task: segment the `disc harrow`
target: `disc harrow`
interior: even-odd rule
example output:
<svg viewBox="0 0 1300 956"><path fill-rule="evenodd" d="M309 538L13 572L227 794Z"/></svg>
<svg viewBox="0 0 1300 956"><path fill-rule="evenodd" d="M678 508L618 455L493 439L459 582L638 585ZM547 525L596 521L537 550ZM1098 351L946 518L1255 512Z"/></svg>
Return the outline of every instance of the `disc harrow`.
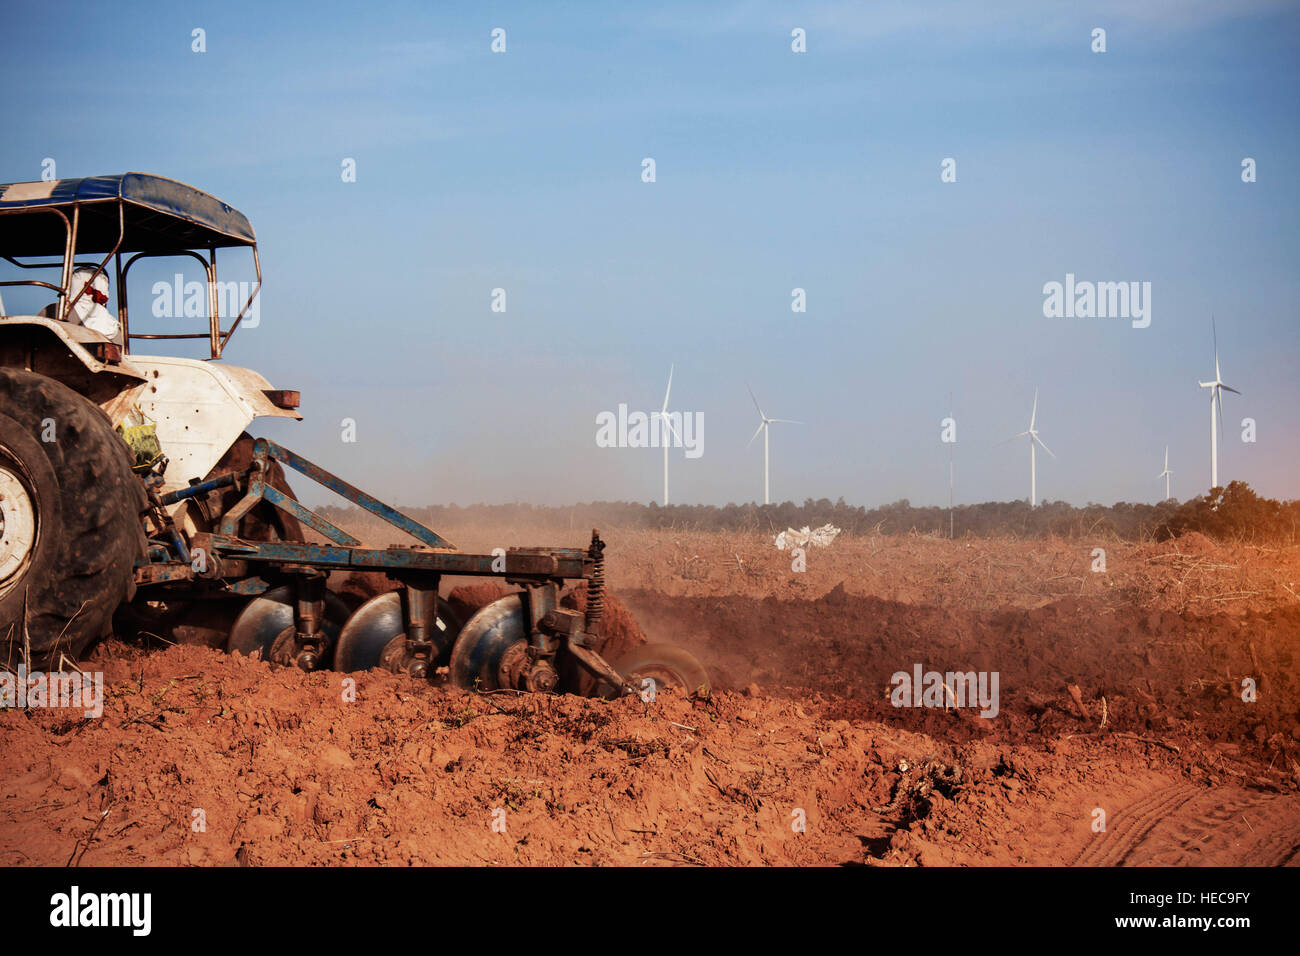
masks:
<svg viewBox="0 0 1300 956"><path fill-rule="evenodd" d="M433 681L443 674L451 684L469 690L591 693L602 696L644 692L646 681L676 685L686 694L707 696L710 687L703 667L684 650L664 644L637 648L620 670L601 657L601 622L605 606L604 543L595 529L587 548L513 548L492 555L463 552L437 533L271 440L256 440L247 470L230 472L153 499L158 513L189 499L210 500L214 492L243 491L243 497L205 530L181 540L174 521L160 519L147 559L135 567L136 584L151 599L200 609L218 599L244 598L247 602L232 623L225 648L305 670L358 671L379 668ZM418 545L370 548L271 483L272 463L294 469L418 540ZM491 577L518 588L461 621L439 591L444 576ZM294 540L248 540L237 536L243 517L269 505L327 539L328 544ZM394 581L394 589L375 596L353 610L327 588L328 574L337 571L379 571ZM585 580L587 601L583 612L562 606L564 588Z"/></svg>

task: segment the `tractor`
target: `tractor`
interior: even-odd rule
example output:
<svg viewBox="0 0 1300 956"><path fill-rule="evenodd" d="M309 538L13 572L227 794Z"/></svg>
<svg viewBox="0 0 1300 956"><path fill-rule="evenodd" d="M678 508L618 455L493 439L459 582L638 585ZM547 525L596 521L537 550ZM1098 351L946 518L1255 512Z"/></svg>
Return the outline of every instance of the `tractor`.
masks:
<svg viewBox="0 0 1300 956"><path fill-rule="evenodd" d="M0 281L0 649L3 668L63 669L105 635L171 635L307 670L357 671L378 668L479 691L569 692L608 697L643 690L648 679L692 695L708 695L708 675L693 655L672 645L643 645L612 664L600 655L605 604L604 547L598 532L581 548L510 548L503 555L465 553L434 531L276 442L246 432L256 418L300 418L298 392L274 387L259 373L220 361L229 341L258 301L262 278L256 236L246 216L210 194L158 175L130 174L0 185L0 255L18 278ZM197 260L206 277L206 309L205 324L185 331L133 332L126 283L137 261L170 257ZM289 470L307 477L415 539L416 544L371 548L297 500L286 478ZM517 589L459 619L439 588L452 576L494 578ZM217 278L218 250L226 256L250 253L256 282L236 312ZM329 587L337 572L381 572L392 586L351 605ZM33 314L8 314L1 296L10 287L53 300ZM209 354L201 358L138 353L131 346L183 340Z"/></svg>

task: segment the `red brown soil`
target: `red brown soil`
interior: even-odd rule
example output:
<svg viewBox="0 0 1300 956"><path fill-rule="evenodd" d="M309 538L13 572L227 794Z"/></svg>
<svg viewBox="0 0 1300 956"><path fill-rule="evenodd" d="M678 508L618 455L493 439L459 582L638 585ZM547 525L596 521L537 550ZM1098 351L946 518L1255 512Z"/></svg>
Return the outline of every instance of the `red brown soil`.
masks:
<svg viewBox="0 0 1300 956"><path fill-rule="evenodd" d="M652 592L631 591L623 594L653 640L672 638L709 659L717 686L739 688L756 681L767 693L800 699L818 691L836 698L827 711L837 716L883 721L950 739L964 740L993 733L1010 742L1087 730L1100 721L1105 697L1108 730L1160 734L1166 739L1232 740L1266 761L1275 749L1288 761L1300 753L1300 660L1300 605L1234 618L1221 614L1189 619L1166 612L1100 609L1091 602L1069 599L1036 609L965 613L851 596L838 587L818 601L753 601L746 598L667 598ZM1003 720L960 719L940 708L894 708L887 697L891 675L920 663L926 671L998 671ZM1259 694L1254 704L1241 701L1241 678L1253 675ZM1079 686L1088 720L1081 719L1065 688Z"/></svg>
<svg viewBox="0 0 1300 956"><path fill-rule="evenodd" d="M1037 542L955 543L884 538L811 551L802 577L769 543L667 533L657 538L608 534L611 574L629 610L606 611L611 639L673 641L696 651L722 688L706 703L663 692L654 703L460 692L378 672L356 675L356 700L345 700L343 674L307 674L194 646L150 651L116 642L100 648L87 666L105 673L107 704L99 721L42 709L0 711L0 864L588 864L778 864L1300 865L1300 600L1287 592L1300 577L1300 550L1229 549L1185 538L1162 545L1107 545L1108 573L1090 574L1091 543ZM927 670L998 671L1001 713L988 721L969 709L894 708L888 698L890 675L919 663ZM459 589L448 597L470 610L500 593L494 583ZM647 559L686 552L687 559L665 569ZM1258 700L1242 701L1244 677L1257 683ZM464 547L480 547L470 534L447 530Z"/></svg>
<svg viewBox="0 0 1300 956"><path fill-rule="evenodd" d="M488 581L481 583L461 586L453 589L447 596L448 601L461 621L466 621L481 608L509 594L514 590L497 582Z"/></svg>

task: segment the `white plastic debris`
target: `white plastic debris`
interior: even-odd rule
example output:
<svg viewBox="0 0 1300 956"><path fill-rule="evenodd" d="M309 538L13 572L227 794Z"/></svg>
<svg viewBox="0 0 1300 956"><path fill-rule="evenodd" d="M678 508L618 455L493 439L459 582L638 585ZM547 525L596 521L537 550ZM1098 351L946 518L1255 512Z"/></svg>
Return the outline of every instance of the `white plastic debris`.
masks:
<svg viewBox="0 0 1300 956"><path fill-rule="evenodd" d="M788 547L806 547L810 545L818 547L828 547L842 530L828 523L816 529L811 529L806 525L800 530L789 528L775 536L776 547L780 550L784 550Z"/></svg>

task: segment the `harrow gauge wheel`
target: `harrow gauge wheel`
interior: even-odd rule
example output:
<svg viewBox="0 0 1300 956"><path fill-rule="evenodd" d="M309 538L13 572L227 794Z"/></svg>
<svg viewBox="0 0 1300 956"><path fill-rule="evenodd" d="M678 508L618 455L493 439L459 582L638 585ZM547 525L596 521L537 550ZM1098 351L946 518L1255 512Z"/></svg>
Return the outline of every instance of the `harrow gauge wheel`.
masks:
<svg viewBox="0 0 1300 956"><path fill-rule="evenodd" d="M695 657L683 648L668 644L647 644L632 649L619 659L614 667L629 685L635 690L640 689L645 678L653 680L658 687L674 687L688 696L707 698L710 693L710 681L706 670ZM604 696L610 696L614 690L605 682L601 688Z"/></svg>
<svg viewBox="0 0 1300 956"><path fill-rule="evenodd" d="M404 672L406 636L400 591L391 591L376 596L362 604L345 623L339 635L334 657L334 670L346 672L360 671L378 667L400 673ZM432 636L435 649L433 662L435 666L446 662L460 628L460 623L450 605L439 597L436 621Z"/></svg>
<svg viewBox="0 0 1300 956"><path fill-rule="evenodd" d="M227 646L229 652L239 651L247 656L259 651L262 659L281 664L291 665L296 663L293 652L295 644L294 593L290 586L279 586L250 601L240 613L232 626ZM325 643L317 667L329 667L333 650L349 611L343 601L331 592L326 592L324 629Z"/></svg>

